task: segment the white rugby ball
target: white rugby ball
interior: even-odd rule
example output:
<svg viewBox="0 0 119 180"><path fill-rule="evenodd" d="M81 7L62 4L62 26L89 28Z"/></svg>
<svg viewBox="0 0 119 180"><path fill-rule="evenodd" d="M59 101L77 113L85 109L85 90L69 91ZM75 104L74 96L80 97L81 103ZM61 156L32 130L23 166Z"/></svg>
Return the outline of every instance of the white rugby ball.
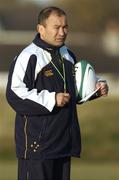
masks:
<svg viewBox="0 0 119 180"><path fill-rule="evenodd" d="M95 91L96 83L96 79L97 81L96 75L94 69L90 63L86 60L80 60L79 62L75 64L75 76L76 92L76 97L78 102L84 101L82 100L84 99L85 101L92 96Z"/></svg>

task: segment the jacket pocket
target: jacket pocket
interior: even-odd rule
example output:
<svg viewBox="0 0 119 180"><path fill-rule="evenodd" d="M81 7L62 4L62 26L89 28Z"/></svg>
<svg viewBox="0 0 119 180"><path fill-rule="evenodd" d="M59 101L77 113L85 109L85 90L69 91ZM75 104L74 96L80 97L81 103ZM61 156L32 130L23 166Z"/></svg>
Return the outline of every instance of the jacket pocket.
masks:
<svg viewBox="0 0 119 180"><path fill-rule="evenodd" d="M45 116L46 117L42 116L25 116L25 119L27 119L27 132L29 140L32 141L34 140L39 141L43 140L43 137L44 139L47 123L47 117Z"/></svg>
<svg viewBox="0 0 119 180"><path fill-rule="evenodd" d="M24 114L24 121L25 119L24 128L24 133L25 141L25 145L24 158L25 160L27 158L28 144L28 139L27 130L28 120L26 116Z"/></svg>
<svg viewBox="0 0 119 180"><path fill-rule="evenodd" d="M46 134L45 135L46 131L47 123L47 119L46 117L43 121L42 119L42 124L41 131L39 133L38 138L40 142L43 140Z"/></svg>

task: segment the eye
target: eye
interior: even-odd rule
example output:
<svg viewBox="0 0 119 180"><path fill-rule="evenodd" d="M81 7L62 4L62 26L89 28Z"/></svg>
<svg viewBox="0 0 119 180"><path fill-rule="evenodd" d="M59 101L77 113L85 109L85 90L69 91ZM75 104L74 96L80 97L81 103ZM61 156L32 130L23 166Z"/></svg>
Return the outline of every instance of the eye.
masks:
<svg viewBox="0 0 119 180"><path fill-rule="evenodd" d="M66 31L68 29L68 25L67 25L63 27Z"/></svg>
<svg viewBox="0 0 119 180"><path fill-rule="evenodd" d="M59 26L54 26L54 29L58 30L59 28Z"/></svg>
<svg viewBox="0 0 119 180"><path fill-rule="evenodd" d="M57 30L60 28L58 27L53 28Z"/></svg>

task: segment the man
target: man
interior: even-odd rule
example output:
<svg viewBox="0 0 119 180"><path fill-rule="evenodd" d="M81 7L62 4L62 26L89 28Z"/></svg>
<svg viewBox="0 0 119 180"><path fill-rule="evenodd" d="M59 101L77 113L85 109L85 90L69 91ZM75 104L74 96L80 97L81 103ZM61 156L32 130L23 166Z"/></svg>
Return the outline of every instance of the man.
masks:
<svg viewBox="0 0 119 180"><path fill-rule="evenodd" d="M73 72L74 63L76 62L75 56L73 54L64 43L68 32L68 25L66 15L64 11L56 7L49 7L42 10L39 15L37 29L38 33L32 43L21 52L20 55L15 58L11 65L6 93L8 102L16 112L15 133L16 147L16 151L18 159L18 180L70 180L70 160L71 156L80 157L81 145L80 130L77 117L76 106L76 99ZM96 86L100 86L100 91L99 89L100 96L107 94L107 85L103 83L97 83Z"/></svg>

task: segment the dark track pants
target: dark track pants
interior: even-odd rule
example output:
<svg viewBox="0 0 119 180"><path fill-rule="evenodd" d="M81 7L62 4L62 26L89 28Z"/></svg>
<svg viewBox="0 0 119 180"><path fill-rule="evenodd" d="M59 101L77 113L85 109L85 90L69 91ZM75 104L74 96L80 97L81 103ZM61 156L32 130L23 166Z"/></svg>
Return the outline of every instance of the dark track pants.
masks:
<svg viewBox="0 0 119 180"><path fill-rule="evenodd" d="M70 180L70 157L65 157L67 158L63 158L51 160L29 160L19 159L18 162L18 180Z"/></svg>

